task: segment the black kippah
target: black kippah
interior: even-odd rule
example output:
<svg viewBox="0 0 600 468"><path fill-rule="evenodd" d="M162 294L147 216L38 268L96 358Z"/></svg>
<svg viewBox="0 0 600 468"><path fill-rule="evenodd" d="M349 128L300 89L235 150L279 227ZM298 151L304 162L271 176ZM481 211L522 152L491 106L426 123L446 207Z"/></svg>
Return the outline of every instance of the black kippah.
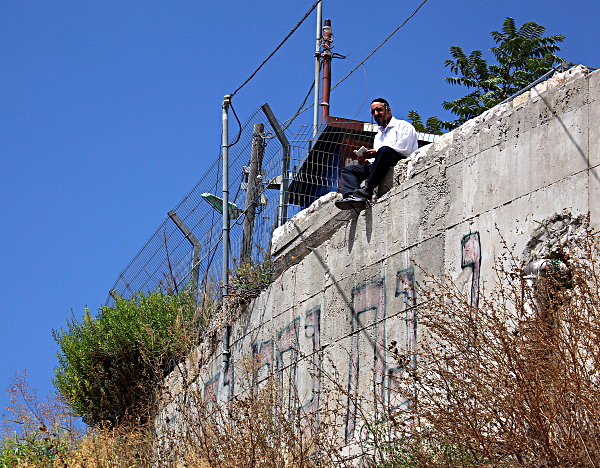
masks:
<svg viewBox="0 0 600 468"><path fill-rule="evenodd" d="M387 100L382 98L375 98L371 103L371 104L376 102L380 102L384 104L385 106L389 107L389 104Z"/></svg>

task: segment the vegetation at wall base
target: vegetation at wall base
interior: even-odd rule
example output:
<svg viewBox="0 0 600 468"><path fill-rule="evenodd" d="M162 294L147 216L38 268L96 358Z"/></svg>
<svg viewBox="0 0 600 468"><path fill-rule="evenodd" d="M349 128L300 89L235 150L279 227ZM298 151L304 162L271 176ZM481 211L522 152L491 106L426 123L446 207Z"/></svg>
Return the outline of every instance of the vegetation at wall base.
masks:
<svg viewBox="0 0 600 468"><path fill-rule="evenodd" d="M200 334L206 325L212 309L212 303L204 303L204 309L197 308L195 294L188 288L176 294L168 294L159 290L147 293L136 293L130 300L118 296L113 307L102 306L94 318L87 309L81 322L74 317L67 321L67 329L54 330L54 337L60 348L58 364L54 385L65 400L88 425L117 424L135 422L144 423L147 419L152 397L162 379L179 363L198 342Z"/></svg>
<svg viewBox="0 0 600 468"><path fill-rule="evenodd" d="M391 389L377 390L377 383L367 385L366 395L351 394L346 384L347 367L324 355L320 360L319 410L303 408L299 390L288 385L292 381L285 368L267 371L254 354L246 363L236 361L236 395L218 403L196 374L180 373L187 379L173 386L162 384L156 400L159 410L149 418L131 418L117 426L98 423L83 435L72 428L72 413L62 401L41 401L28 391L22 378L12 386L11 410L20 430L7 426L0 445L0 467L57 467L78 468L131 467L216 468L227 467L350 468L360 459L364 468L543 467L598 467L600 459L600 316L600 236L578 218L561 228L565 235L554 235L552 229L558 222L543 222L545 232L520 259L508 249L495 263L496 278L474 308L470 293L449 278L429 277L418 286L419 348L415 361L395 341L388 346L389 355L407 370ZM356 427L351 441L347 436L348 401L355 401ZM373 401L374 395L385 395L396 391L393 408L388 400ZM538 271L528 267L534 258L543 260ZM374 402L381 411L373 414ZM156 358L154 366L166 362ZM126 307L139 307L139 301Z"/></svg>
<svg viewBox="0 0 600 468"><path fill-rule="evenodd" d="M445 64L455 76L445 78L448 84L463 86L472 90L469 94L452 101L444 101L442 107L458 117L452 121L443 121L434 116L427 119L425 126L418 112L410 111L408 117L418 131L437 133L440 129L451 130L488 110L533 82L548 72L557 64L564 61L555 54L560 51L559 43L565 40L563 35L543 36L545 28L534 22L527 22L517 28L514 18L507 16L500 31L492 31L491 35L497 45L490 48L496 62L490 64L484 59L481 50L475 50L467 55L459 46L451 46L450 51L452 59L446 60Z"/></svg>
<svg viewBox="0 0 600 468"><path fill-rule="evenodd" d="M158 415L156 422L157 444L156 458L160 466L179 466L213 468L353 468L357 466L358 457L354 454L343 453L339 434L344 422L346 394L325 391L322 395L323 403L318 410L302 408L295 389L284 384L284 372L260 373L256 356L249 356L237 363L236 369L239 392L229 400L215 401L214 396L204 393L202 386L190 385L184 399L167 391L163 393L162 408L170 408Z"/></svg>
<svg viewBox="0 0 600 468"><path fill-rule="evenodd" d="M27 376L24 372L16 374L7 390L10 400L9 405L5 408L10 416L3 414L0 423L0 468L27 467L45 467L60 466L68 459L71 452L77 446L82 435L82 431L76 423L76 419L72 411L64 404L51 395L41 399L35 390L30 390L27 383Z"/></svg>

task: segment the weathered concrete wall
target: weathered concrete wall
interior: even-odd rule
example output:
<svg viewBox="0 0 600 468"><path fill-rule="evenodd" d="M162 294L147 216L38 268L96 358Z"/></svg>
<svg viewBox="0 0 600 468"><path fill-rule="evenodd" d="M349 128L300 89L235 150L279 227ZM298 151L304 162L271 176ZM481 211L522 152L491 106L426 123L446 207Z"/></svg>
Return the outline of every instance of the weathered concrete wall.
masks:
<svg viewBox="0 0 600 468"><path fill-rule="evenodd" d="M422 274L415 264L430 273L450 275L470 294L473 305L477 303L481 281L490 279L495 256L502 250L498 229L516 253L522 252L538 224L534 223L566 209L574 215L590 213L594 226L600 222L600 187L598 171L600 160L600 72L588 74L580 67L543 83L509 103L494 108L419 151L395 168L395 186L361 214L336 210L332 202L339 194L329 194L295 217L275 233L272 245L279 277L231 326L231 358L234 365L222 376L220 346L211 356L195 357L187 364L190 371L201 361L207 363L193 374L207 398L224 398L236 392L236 362L254 352L261 364L258 378L274 370L286 369L283 374L308 409L318 407L322 375L318 369L330 369L327 357L334 361L348 391L366 391L372 378L382 385L374 387L387 406L397 405L393 391L394 375L402 370L385 353L391 339L408 351L415 348L417 333L409 306L416 303L412 287ZM355 437L356 429L350 406L344 430L347 441ZM179 376L174 373L169 384L175 385Z"/></svg>

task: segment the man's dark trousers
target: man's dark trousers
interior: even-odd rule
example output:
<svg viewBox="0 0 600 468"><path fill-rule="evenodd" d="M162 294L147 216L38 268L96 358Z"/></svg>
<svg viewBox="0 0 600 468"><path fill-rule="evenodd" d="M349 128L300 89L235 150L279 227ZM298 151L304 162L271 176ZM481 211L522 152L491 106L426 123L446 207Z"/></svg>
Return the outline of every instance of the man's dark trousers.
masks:
<svg viewBox="0 0 600 468"><path fill-rule="evenodd" d="M368 164L350 165L343 168L341 176L342 180L342 196L346 197L351 194L360 187L360 183L365 179L367 190L371 193L377 187L391 166L395 166L402 157L402 155L390 147L383 146L376 152L374 164Z"/></svg>

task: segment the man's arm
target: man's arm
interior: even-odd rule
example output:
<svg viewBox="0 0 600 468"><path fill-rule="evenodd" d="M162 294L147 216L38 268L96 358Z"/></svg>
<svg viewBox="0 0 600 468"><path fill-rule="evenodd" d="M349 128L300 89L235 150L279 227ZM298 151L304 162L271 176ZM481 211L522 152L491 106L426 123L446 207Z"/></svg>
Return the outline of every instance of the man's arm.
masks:
<svg viewBox="0 0 600 468"><path fill-rule="evenodd" d="M387 145L391 147L403 156L407 157L418 148L417 139L417 134L415 128L409 123L405 122L397 129L397 133L395 141L391 144Z"/></svg>
<svg viewBox="0 0 600 468"><path fill-rule="evenodd" d="M358 158L358 163L361 164L366 164L369 162L368 159L374 158L376 153L376 150L372 149L368 149L368 150L362 153Z"/></svg>

